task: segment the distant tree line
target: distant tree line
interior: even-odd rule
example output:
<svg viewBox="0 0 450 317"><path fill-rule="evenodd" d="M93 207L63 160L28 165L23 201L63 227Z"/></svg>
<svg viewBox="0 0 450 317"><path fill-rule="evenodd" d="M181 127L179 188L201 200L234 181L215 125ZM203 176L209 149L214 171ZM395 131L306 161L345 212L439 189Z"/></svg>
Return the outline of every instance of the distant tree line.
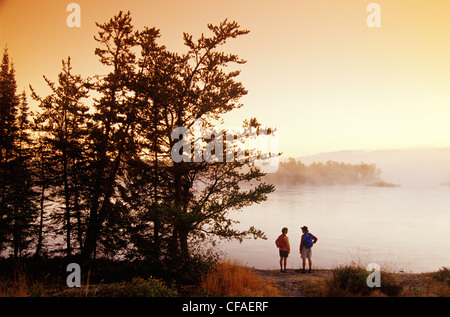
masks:
<svg viewBox="0 0 450 317"><path fill-rule="evenodd" d="M227 217L227 213L265 200L275 186L261 182L244 190L241 185L261 178L264 174L256 167L244 168L245 162L173 162L170 151L177 140L170 136L175 127L190 127L196 119L201 119L206 127L220 121L222 115L241 106L237 101L247 92L240 82L235 81L240 71L226 71L225 66L245 63L236 55L218 50L226 41L248 33L235 22L224 21L217 26L208 24L211 36L202 35L196 42L191 35L184 33L185 54L176 53L157 43L160 31L154 28L134 29L130 13L121 12L105 23L97 24L99 31L95 38L99 46L94 52L105 69L105 74L84 78L73 71L70 57L64 60L56 83L44 76L51 93L43 97L31 87L32 97L38 107L34 113L30 112L25 92L17 94L14 67L5 48L0 75L0 250L2 255L17 258L28 256L76 255L87 261L96 256L121 256L127 259L142 259L157 262L167 260L178 261L189 258L197 244L210 237L241 239L251 236L264 238L264 233L252 227L245 231L233 230L233 220ZM258 126L257 121L253 118L243 125Z"/></svg>
<svg viewBox="0 0 450 317"><path fill-rule="evenodd" d="M382 171L377 168L375 164L370 164L364 163L352 164L332 161L322 162L314 162L308 165L305 164L300 161L290 157L289 159L280 163L277 172L268 174L264 177L267 181L277 184L298 185L324 186L335 185L350 185L361 184L366 185L381 181L380 176Z"/></svg>

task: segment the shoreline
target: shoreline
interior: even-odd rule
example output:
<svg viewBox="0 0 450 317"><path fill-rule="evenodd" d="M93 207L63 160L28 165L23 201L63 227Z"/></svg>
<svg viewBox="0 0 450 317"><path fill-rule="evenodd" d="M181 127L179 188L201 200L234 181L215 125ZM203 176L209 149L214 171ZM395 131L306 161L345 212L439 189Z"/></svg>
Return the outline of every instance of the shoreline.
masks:
<svg viewBox="0 0 450 317"><path fill-rule="evenodd" d="M444 267L440 270L436 272L419 273L389 272L380 271L380 286L372 288L369 295L353 294L349 294L349 290L335 290L337 281L342 273L338 271L350 268L354 270L355 274L348 277L347 283L359 276L359 282L361 289L365 289L366 276L361 278L361 273L366 269L353 266L347 266L342 268L330 269L313 269L311 273L301 273L299 269L287 269L287 273L283 273L279 270L268 270L248 268L265 281L277 287L281 292L283 297L319 297L342 296L364 296L421 297L450 296L450 270ZM335 276L333 271L337 271ZM440 276L439 277L439 273L444 273ZM371 273L367 271L367 275Z"/></svg>

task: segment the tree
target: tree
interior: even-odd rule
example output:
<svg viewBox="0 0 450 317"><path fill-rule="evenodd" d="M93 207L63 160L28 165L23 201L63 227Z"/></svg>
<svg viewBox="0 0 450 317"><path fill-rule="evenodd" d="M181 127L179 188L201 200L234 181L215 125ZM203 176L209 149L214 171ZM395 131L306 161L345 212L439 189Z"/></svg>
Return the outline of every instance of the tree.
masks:
<svg viewBox="0 0 450 317"><path fill-rule="evenodd" d="M146 27L140 31L134 30L130 13L121 12L104 24L97 23L99 30L95 39L100 46L94 51L107 71L106 75L84 80L71 72L70 59L64 62L56 84L44 77L52 93L42 99L33 91L32 97L39 102L41 111L36 117L37 146L41 149L41 156L36 158L36 177L40 195L40 219L37 255L42 247L43 221L46 200L53 200L60 205L57 224L65 235L66 255L71 256L76 240L83 260L88 260L96 255L97 250L109 255L115 255L123 251L131 258L143 258L155 260L170 259L176 262L181 258L189 259L191 255L190 243L212 236L239 240L251 236L264 238L264 233L252 227L243 231L233 230L234 221L227 216L229 211L264 201L274 186L259 182L263 173L249 160L250 152L244 152L243 160L238 160L235 151L231 152L232 161L214 161L193 159L188 162L174 160L172 154L178 139L172 135L178 126L191 130L199 119L203 124L203 132L218 123L226 113L242 106L238 100L248 92L236 79L240 71L227 71L227 67L246 63L237 56L220 51L220 47L229 40L248 33L235 22L224 21L217 26L208 25L211 37L203 35L195 42L189 34L183 34L187 51L183 54L169 51L165 46L158 44L159 30ZM225 131L202 138L201 143L213 141L216 146L207 148L215 155L230 154L216 142ZM243 122L244 129L259 129L260 124L254 119ZM229 139L223 138L223 145L234 144L235 139L246 138L245 133ZM98 96L87 106L87 98L92 91ZM78 235L75 240L72 233L76 226Z"/></svg>
<svg viewBox="0 0 450 317"><path fill-rule="evenodd" d="M10 242L14 258L20 258L29 245L33 228L32 225L36 217L36 205L35 201L36 195L32 167L32 143L30 135L29 111L25 92L17 96L14 68L10 62L8 53L5 48L0 71L0 204L0 249L5 242Z"/></svg>
<svg viewBox="0 0 450 317"><path fill-rule="evenodd" d="M233 54L225 54L217 49L227 41L249 32L239 29L238 23L225 21L218 26L208 25L213 37L202 37L194 43L191 35L183 34L188 51L183 54L168 51L164 46L158 45L159 31L154 28L145 28L141 31L134 31L130 13L121 12L106 23L97 25L100 29L97 40L102 47L95 49L101 63L111 69L110 73L100 80L96 87L101 96L95 104L94 122L91 134L92 153L95 158L89 219L84 250L85 257L91 257L102 233L109 230L106 224L115 219L114 210L127 210L126 217L147 221L131 224L129 228L134 232L135 241L146 244L152 250L151 254L157 258L163 254L173 259L180 256L189 257L189 238L204 236L205 232L228 238L241 238L249 234L262 238L263 233L253 228L241 233L230 229L232 220L226 218L227 211L265 200L267 195L273 190L273 186L262 184L245 192L238 187L242 184L263 176L255 167L243 172L244 162L211 163L205 162L174 162L170 154L176 141L172 137L172 131L179 126L190 128L197 119L202 119L206 128L211 126L226 113L241 106L237 101L247 93L241 83L234 81L240 71L225 72L225 67L231 64L241 64L245 62ZM150 240L142 238L142 232L151 233ZM205 184L204 191L198 191L197 185Z"/></svg>
<svg viewBox="0 0 450 317"><path fill-rule="evenodd" d="M81 218L82 208L82 188L88 174L86 167L87 161L85 153L85 141L88 131L88 117L87 113L89 109L82 101L88 97L89 89L89 84L78 75L72 75L71 58L66 61L62 61L62 70L58 76L58 86L44 76L45 81L51 90L51 94L44 98L39 97L32 88L32 96L38 102L42 111L36 118L36 131L40 133L41 156L40 161L40 183L42 187L41 200L41 210L45 192L45 187L51 178L53 193L64 212L62 216L54 211L53 216L57 223L63 222L62 228L65 232L66 248L66 255L70 256L72 252L72 218L77 219L79 248L82 248L82 222ZM53 155L42 156L50 151Z"/></svg>
<svg viewBox="0 0 450 317"><path fill-rule="evenodd" d="M121 12L107 23L96 25L100 28L99 36L94 38L103 46L96 49L95 54L100 57L100 62L111 69L110 73L96 83L96 89L101 96L94 104L95 112L93 116L93 123L90 134L90 148L92 175L92 184L88 199L90 205L87 226L86 237L82 252L83 259L89 259L94 253L101 234L106 228L105 223L114 213L114 205L112 201L117 192L118 177L123 167L123 161L133 156L134 151L135 125L142 105L139 98L139 91L133 90L132 84L136 81L135 67L136 59L132 49L136 41L130 14Z"/></svg>
<svg viewBox="0 0 450 317"><path fill-rule="evenodd" d="M249 162L197 162L193 158L188 162L175 162L170 155L177 140L172 138L172 133L176 127L192 128L196 120L201 119L205 129L214 125L226 113L241 106L237 101L247 92L241 83L234 81L241 71L225 72L225 68L231 64L242 64L246 62L233 54L226 54L217 50L228 40L248 33L248 30L240 30L238 23L225 20L218 26L208 25L209 30L213 33L212 37L201 36L196 42L191 35L184 33L184 40L188 50L185 54L169 53L164 47L153 45L142 45L142 60L141 64L144 69L143 75L148 86L145 90L152 101L151 105L157 109L153 117L155 124L150 129L160 131L159 135L154 137L159 142L158 150L162 152L158 158L148 158L147 163L150 168L158 166L166 172L169 180L168 193L163 201L167 215L165 216L171 229L169 249L171 258L189 258L189 239L203 237L213 234L221 237L241 239L251 233L256 237L263 237L263 233L253 228L243 232L236 231L231 228L233 221L226 217L228 211L263 201L268 193L273 191L273 186L263 183L249 190L241 190L241 185L259 179L263 174L254 166L245 172L243 168ZM143 40L139 43L155 42ZM147 29L140 37L147 35Z"/></svg>

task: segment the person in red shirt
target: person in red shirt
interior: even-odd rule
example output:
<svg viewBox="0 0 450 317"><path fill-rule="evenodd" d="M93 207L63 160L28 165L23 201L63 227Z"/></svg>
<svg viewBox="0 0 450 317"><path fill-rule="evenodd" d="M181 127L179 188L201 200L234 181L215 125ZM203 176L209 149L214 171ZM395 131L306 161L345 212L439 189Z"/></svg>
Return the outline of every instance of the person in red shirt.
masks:
<svg viewBox="0 0 450 317"><path fill-rule="evenodd" d="M286 272L287 260L288 256L290 252L290 247L289 240L287 236L288 228L284 227L282 230L282 235L280 235L277 239L276 243L278 248L279 248L280 262L280 272Z"/></svg>
<svg viewBox="0 0 450 317"><path fill-rule="evenodd" d="M304 227L301 227L303 233L301 237L300 245L299 249L302 261L302 273L305 273L306 265L306 259L308 259L309 268L308 273L311 273L312 265L312 259L311 261L312 253L312 247L318 240L318 238L311 234L306 226L302 226Z"/></svg>

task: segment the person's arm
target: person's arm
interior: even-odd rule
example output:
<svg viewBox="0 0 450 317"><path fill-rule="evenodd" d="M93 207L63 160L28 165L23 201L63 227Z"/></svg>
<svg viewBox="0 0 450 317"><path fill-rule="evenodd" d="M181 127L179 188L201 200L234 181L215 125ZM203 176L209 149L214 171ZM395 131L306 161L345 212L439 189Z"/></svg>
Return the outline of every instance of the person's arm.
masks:
<svg viewBox="0 0 450 317"><path fill-rule="evenodd" d="M302 234L300 243L299 250L301 252L303 245L303 240L304 234Z"/></svg>
<svg viewBox="0 0 450 317"><path fill-rule="evenodd" d="M313 244L315 244L318 240L318 238L311 234L311 235L313 239Z"/></svg>
<svg viewBox="0 0 450 317"><path fill-rule="evenodd" d="M286 250L289 254L290 252L290 246L289 239L286 235L284 238L285 238L286 248Z"/></svg>

